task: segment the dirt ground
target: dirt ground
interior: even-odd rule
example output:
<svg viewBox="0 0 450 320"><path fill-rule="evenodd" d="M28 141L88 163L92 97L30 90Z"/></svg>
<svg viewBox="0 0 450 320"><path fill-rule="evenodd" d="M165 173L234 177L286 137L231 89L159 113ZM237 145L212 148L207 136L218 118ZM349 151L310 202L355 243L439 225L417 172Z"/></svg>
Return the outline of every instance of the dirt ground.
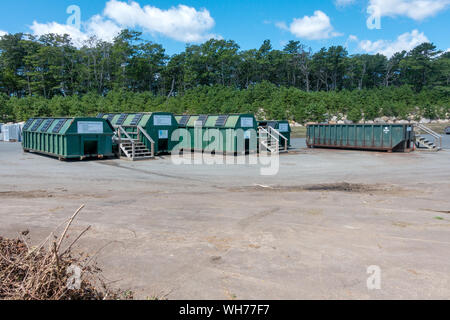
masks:
<svg viewBox="0 0 450 320"><path fill-rule="evenodd" d="M30 230L33 243L38 243L82 204L87 204L75 224L75 231L81 231L88 226L93 226L76 249L98 254L98 260L106 278L116 286L134 291L137 298L206 299L448 299L450 294L450 149L438 153L418 152L408 154L331 150L303 149L281 156L280 172L275 176L261 176L258 165L173 165L169 156L146 162L132 162L120 160L61 162L51 158L22 152L20 144L0 143L0 236L13 237L25 230ZM381 271L381 289L369 290L367 284L369 266L378 266Z"/></svg>

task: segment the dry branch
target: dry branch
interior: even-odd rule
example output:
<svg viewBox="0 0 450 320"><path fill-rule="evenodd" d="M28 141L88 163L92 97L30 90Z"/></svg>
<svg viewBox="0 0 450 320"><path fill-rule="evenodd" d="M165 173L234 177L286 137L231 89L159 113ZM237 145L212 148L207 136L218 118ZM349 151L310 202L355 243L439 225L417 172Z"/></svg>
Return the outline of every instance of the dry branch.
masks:
<svg viewBox="0 0 450 320"><path fill-rule="evenodd" d="M23 238L11 240L0 237L0 299L13 300L91 300L118 299L122 297L119 291L109 290L100 276L101 270L95 266L87 266L85 261L91 261L87 255L80 254L76 256L71 252L72 248L90 228L90 226L85 229L68 245L66 250L60 255L60 249L78 213L84 208L84 204L69 219L65 228L59 237L54 237L54 231L37 248L30 248ZM71 266L79 266L82 271L79 286L72 287L67 285L72 281L73 274L67 272ZM49 249L45 250L44 246L53 236L55 240L49 243Z"/></svg>

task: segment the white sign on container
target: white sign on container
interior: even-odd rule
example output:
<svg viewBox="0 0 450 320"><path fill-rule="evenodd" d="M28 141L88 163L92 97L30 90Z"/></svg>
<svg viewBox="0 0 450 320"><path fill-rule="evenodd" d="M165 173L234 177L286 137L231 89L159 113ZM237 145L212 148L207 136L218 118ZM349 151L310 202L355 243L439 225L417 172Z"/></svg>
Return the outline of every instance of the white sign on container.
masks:
<svg viewBox="0 0 450 320"><path fill-rule="evenodd" d="M289 132L289 125L285 123L280 123L279 126L279 132Z"/></svg>
<svg viewBox="0 0 450 320"><path fill-rule="evenodd" d="M103 122L85 121L79 121L77 124L78 133L81 134L100 134L104 133L103 128Z"/></svg>
<svg viewBox="0 0 450 320"><path fill-rule="evenodd" d="M154 125L157 126L171 126L172 124L172 117L169 115L155 115L154 118Z"/></svg>
<svg viewBox="0 0 450 320"><path fill-rule="evenodd" d="M249 117L245 117L241 118L241 127L244 128L253 127L254 125L253 118Z"/></svg>

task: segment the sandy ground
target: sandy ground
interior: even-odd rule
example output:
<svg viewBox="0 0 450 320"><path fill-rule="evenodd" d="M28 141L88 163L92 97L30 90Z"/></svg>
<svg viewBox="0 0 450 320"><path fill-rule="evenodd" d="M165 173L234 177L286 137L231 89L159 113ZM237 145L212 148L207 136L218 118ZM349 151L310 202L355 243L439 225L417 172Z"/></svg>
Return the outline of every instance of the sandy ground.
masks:
<svg viewBox="0 0 450 320"><path fill-rule="evenodd" d="M98 261L106 277L122 288L133 290L137 298L160 297L177 299L449 299L450 292L450 150L437 153L417 152L409 154L326 150L300 150L281 156L280 172L275 176L261 176L259 166L243 165L216 166L200 165L173 165L169 157L143 162L131 162L118 160L63 162L50 158L22 152L20 144L0 143L0 236L16 237L18 232L29 229L33 242L38 243L82 204L87 204L75 224L74 231L81 231L90 224L92 228L76 249L95 253L100 249ZM381 273L381 290L367 289L367 268L372 265L379 266Z"/></svg>

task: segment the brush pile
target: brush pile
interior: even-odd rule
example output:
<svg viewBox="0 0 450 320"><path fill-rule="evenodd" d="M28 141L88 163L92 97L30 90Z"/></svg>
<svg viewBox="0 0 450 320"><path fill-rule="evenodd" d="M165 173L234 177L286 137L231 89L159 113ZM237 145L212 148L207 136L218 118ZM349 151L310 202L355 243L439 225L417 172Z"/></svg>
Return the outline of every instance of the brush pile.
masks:
<svg viewBox="0 0 450 320"><path fill-rule="evenodd" d="M24 232L19 239L11 240L0 237L0 299L9 300L95 300L118 299L122 296L119 292L108 289L101 277L101 271L93 262L93 258L82 254L75 256L72 252L72 247L90 227L86 229L69 244L63 242L74 219L84 206L83 206L69 219L63 233L59 237L53 233L42 243L36 247L30 247L22 236L26 236L28 232Z"/></svg>

